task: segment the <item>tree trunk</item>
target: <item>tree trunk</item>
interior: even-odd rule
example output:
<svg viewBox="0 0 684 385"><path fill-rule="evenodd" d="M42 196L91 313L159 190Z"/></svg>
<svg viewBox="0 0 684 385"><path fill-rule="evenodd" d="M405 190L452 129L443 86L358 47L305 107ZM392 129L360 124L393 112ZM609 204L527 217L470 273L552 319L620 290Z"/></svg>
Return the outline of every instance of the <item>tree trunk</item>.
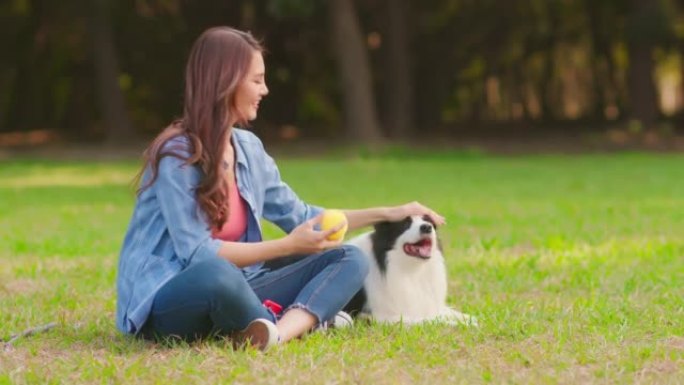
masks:
<svg viewBox="0 0 684 385"><path fill-rule="evenodd" d="M641 122L643 128L652 128L657 119L658 113L656 89L653 81L654 65L652 46L649 44L640 43L630 44L629 55L629 94L630 114L631 118Z"/></svg>
<svg viewBox="0 0 684 385"><path fill-rule="evenodd" d="M560 13L559 5L555 2L548 2L547 7L547 16L550 21L550 30L544 41L544 53L545 59L540 90L540 98L541 120L551 121L556 119L554 112L563 110L562 105L561 97L553 97L554 90L553 83L555 71L558 65L556 52L559 36L559 28L562 17Z"/></svg>
<svg viewBox="0 0 684 385"><path fill-rule="evenodd" d="M654 61L653 57L654 43L653 31L649 30L650 24L650 18L657 14L657 0L632 0L632 5L628 43L629 57L629 65L628 78L630 118L641 123L642 128L647 129L653 128L658 118L657 94L654 82Z"/></svg>
<svg viewBox="0 0 684 385"><path fill-rule="evenodd" d="M347 132L350 139L363 141L367 143L380 141L382 137L377 115L368 54L364 44L365 40L359 24L354 6L353 0L330 0L329 5L329 16L331 21L334 50L341 79L344 97L344 108L346 120Z"/></svg>
<svg viewBox="0 0 684 385"><path fill-rule="evenodd" d="M600 7L591 0L584 0L584 6L588 14L589 28L592 45L591 65L590 66L592 74L592 90L594 98L590 111L591 118L597 120L604 120L605 109L607 104L605 96L607 88L611 85L610 80L614 73L605 73L601 64L601 60L610 54L609 49L609 44L602 31L605 14L600 12ZM608 62L605 67L609 67Z"/></svg>
<svg viewBox="0 0 684 385"><path fill-rule="evenodd" d="M464 63L452 54L446 54L448 46L440 36L449 36L449 33L440 34L429 44L417 48L421 51L417 54L423 58L439 58L439 60L419 60L415 62L414 79L417 79L415 86L417 119L420 125L420 131L431 134L437 133L444 130L445 123L453 123L444 121L443 112L444 103L449 97L453 90L460 86L454 83L454 74L462 70Z"/></svg>
<svg viewBox="0 0 684 385"><path fill-rule="evenodd" d="M14 46L14 50L10 52L9 57L14 56L14 69L16 74L8 89L2 91L9 93L9 99L6 118L1 118L0 125L4 125L7 131L24 131L34 129L43 128L49 121L47 114L48 107L50 100L45 101L49 96L49 85L45 75L46 71L45 63L48 59L45 54L45 39L37 39L45 19L49 17L46 13L44 1L36 0L30 3L30 14L22 29Z"/></svg>
<svg viewBox="0 0 684 385"><path fill-rule="evenodd" d="M410 137L413 131L414 125L413 82L411 72L410 37L411 33L407 17L408 9L408 2L404 0L386 0L388 22L387 37L387 64L388 75L386 81L386 88L388 103L387 120L388 132L392 138L403 139Z"/></svg>
<svg viewBox="0 0 684 385"><path fill-rule="evenodd" d="M108 0L93 0L91 4L93 8L89 23L89 27L91 35L91 52L96 76L98 99L106 130L106 142L111 143L121 143L130 142L135 137L135 132L127 111L123 93L118 83L119 71L118 58L114 44L110 18L110 4Z"/></svg>

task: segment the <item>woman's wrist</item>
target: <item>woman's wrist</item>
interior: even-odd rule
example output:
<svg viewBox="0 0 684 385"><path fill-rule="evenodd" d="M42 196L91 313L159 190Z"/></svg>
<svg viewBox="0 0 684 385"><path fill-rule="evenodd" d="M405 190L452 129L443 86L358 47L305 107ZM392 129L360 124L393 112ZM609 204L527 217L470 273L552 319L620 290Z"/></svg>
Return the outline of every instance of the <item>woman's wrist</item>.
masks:
<svg viewBox="0 0 684 385"><path fill-rule="evenodd" d="M289 235L287 235L283 237L276 240L279 244L278 245L278 249L281 251L280 256L287 256L295 254L295 251L294 246Z"/></svg>

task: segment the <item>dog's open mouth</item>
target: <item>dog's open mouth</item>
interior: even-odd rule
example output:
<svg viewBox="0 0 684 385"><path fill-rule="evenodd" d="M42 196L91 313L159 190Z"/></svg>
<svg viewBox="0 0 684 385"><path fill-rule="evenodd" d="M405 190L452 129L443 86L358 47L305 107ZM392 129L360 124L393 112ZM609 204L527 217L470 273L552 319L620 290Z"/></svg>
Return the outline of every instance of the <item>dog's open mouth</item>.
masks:
<svg viewBox="0 0 684 385"><path fill-rule="evenodd" d="M431 257L432 245L432 240L429 238L425 238L418 242L414 243L408 243L404 244L403 249L406 254L411 256L420 258L427 259Z"/></svg>

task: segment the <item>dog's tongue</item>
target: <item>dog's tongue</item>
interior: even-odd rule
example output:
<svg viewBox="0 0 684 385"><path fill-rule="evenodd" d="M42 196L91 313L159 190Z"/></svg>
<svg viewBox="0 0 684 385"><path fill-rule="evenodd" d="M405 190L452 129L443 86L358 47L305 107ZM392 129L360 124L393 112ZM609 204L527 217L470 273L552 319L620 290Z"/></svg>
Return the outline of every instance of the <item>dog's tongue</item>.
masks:
<svg viewBox="0 0 684 385"><path fill-rule="evenodd" d="M404 251L408 254L414 256L425 258L429 258L431 255L431 251L432 245L430 240L428 239L412 244L404 244Z"/></svg>
<svg viewBox="0 0 684 385"><path fill-rule="evenodd" d="M418 249L419 255L426 258L431 256L431 245L429 242L425 242L419 246L418 245Z"/></svg>

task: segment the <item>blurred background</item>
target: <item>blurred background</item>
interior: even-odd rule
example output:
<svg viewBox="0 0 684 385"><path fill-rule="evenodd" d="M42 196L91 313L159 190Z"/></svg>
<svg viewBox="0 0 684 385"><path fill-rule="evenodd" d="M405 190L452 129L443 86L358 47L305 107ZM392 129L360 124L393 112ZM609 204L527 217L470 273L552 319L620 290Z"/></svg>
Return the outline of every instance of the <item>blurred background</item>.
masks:
<svg viewBox="0 0 684 385"><path fill-rule="evenodd" d="M556 143L683 148L680 137L684 130L683 107L684 1L678 0L239 0L1 0L0 9L0 146L15 147L62 143L121 144L148 140L182 112L183 69L191 43L208 27L223 24L250 31L267 45L267 80L270 91L252 128L266 141L329 140L368 143L388 141L458 143L472 141L524 143L545 138Z"/></svg>

